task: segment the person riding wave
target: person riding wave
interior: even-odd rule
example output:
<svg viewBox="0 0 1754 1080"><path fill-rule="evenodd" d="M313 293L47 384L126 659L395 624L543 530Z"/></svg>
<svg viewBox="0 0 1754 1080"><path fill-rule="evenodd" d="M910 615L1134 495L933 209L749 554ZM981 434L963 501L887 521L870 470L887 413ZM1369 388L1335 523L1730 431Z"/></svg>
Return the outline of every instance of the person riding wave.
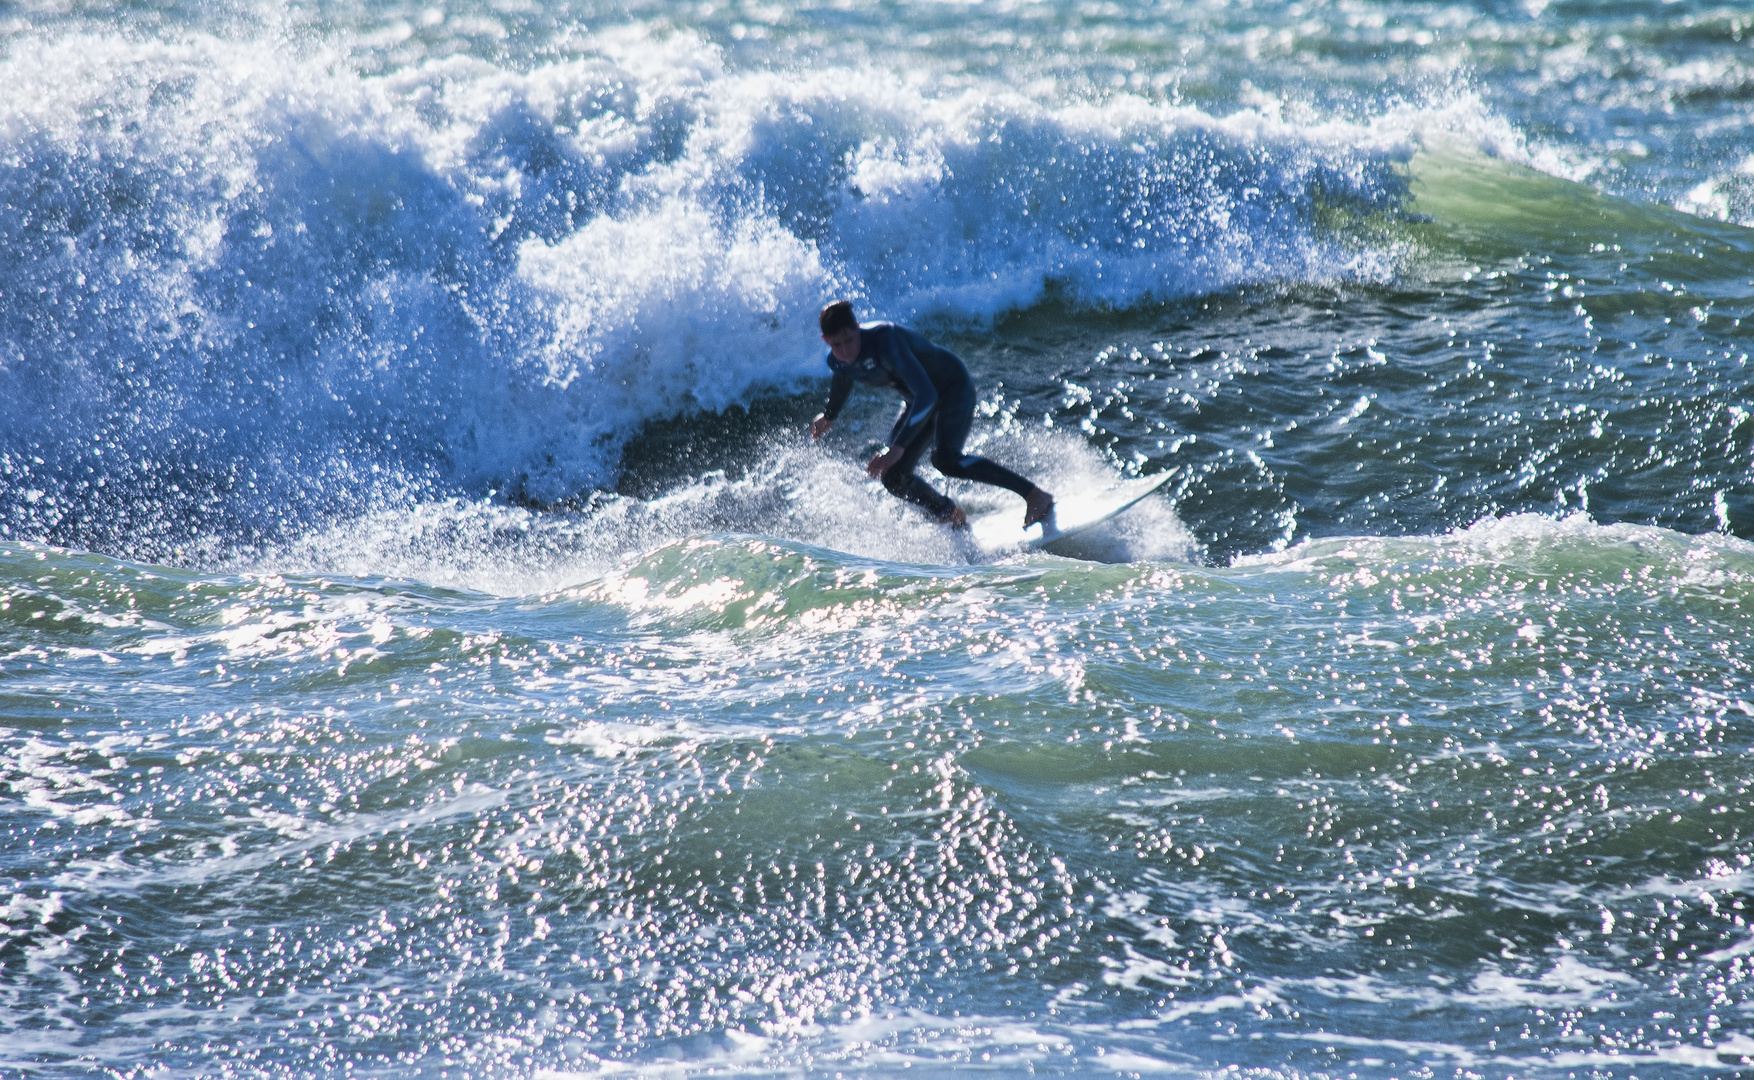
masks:
<svg viewBox="0 0 1754 1080"><path fill-rule="evenodd" d="M810 424L811 439L820 439L830 428L857 382L899 390L905 402L889 436L888 447L866 463L866 474L879 479L892 494L923 507L941 523L966 527L966 516L956 503L918 477L914 470L929 445L935 444L930 463L943 475L1006 488L1025 499L1025 528L1051 515L1054 497L1027 479L983 457L963 453L978 396L973 381L960 358L906 327L890 322L859 323L848 300L836 300L822 309L819 320L821 334L830 351L825 359L833 377L825 409Z"/></svg>

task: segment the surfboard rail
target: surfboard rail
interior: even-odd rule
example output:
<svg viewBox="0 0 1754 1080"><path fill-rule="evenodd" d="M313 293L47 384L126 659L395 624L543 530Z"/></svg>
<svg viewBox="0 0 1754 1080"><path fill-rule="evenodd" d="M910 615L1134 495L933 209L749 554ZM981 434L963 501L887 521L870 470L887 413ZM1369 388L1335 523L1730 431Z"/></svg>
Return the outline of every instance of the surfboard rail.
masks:
<svg viewBox="0 0 1754 1080"><path fill-rule="evenodd" d="M1170 477L1168 471L1143 477L1119 479L1117 483L1094 492L1073 494L1057 498L1054 510L1047 519L1025 528L1021 524L1021 512L1014 506L984 513L970 519L969 537L972 544L983 553L994 554L1012 550L1034 550L1089 530L1119 515L1162 487Z"/></svg>

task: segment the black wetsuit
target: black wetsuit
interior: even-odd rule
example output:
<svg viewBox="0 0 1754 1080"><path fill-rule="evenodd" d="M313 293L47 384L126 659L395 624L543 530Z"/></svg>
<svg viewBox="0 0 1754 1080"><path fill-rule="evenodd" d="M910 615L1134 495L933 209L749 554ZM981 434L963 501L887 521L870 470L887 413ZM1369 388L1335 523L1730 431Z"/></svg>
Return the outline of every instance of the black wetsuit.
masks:
<svg viewBox="0 0 1754 1080"><path fill-rule="evenodd" d="M976 397L974 384L962 360L916 333L894 323L882 322L860 325L860 355L851 363L842 363L830 352L826 360L834 378L823 417L835 419L856 382L897 389L906 400L889 437L889 447L904 447L902 457L884 473L881 480L890 492L924 507L940 520L948 519L956 504L915 475L914 471L928 444L935 440L931 463L943 475L1004 487L1026 497L1033 483L985 458L965 454L962 448L970 429Z"/></svg>

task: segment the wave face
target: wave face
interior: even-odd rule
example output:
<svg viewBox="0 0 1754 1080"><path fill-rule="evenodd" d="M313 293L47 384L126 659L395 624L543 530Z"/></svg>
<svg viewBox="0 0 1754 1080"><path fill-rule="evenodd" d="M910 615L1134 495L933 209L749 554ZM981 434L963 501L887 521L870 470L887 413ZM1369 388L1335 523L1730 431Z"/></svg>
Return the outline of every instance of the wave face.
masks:
<svg viewBox="0 0 1754 1080"><path fill-rule="evenodd" d="M5 355L0 364L0 458L10 480L1 513L13 534L99 547L250 540L412 494L505 494L546 503L613 485L621 446L648 421L739 405L760 389L791 389L820 366L811 315L827 296L848 295L885 314L987 320L1051 294L1077 304L1123 307L1264 281L1376 279L1391 260L1322 235L1320 213L1393 211L1405 188L1394 168L1408 144L1343 124L1316 133L1254 114L1225 117L1139 100L1046 106L1018 95L927 92L883 73L836 67L798 77L726 69L719 50L687 34L631 36L522 71L459 58L368 77L321 48L294 52L196 34L175 42L73 33L11 50L2 74L12 93L0 126L8 154L0 179Z"/></svg>

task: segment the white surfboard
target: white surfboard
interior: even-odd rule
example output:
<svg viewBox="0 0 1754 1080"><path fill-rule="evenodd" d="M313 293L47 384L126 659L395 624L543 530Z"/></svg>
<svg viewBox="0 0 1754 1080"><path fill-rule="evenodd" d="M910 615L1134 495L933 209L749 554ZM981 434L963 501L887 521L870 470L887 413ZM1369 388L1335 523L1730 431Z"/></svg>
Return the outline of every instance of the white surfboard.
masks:
<svg viewBox="0 0 1754 1080"><path fill-rule="evenodd" d="M1121 480L1109 488L1057 496L1054 510L1045 521L1023 528L1021 510L1013 504L1001 510L991 511L970 519L969 537L976 548L989 555L1011 550L1033 550L1088 530L1122 513L1165 484L1171 475L1166 472L1144 477Z"/></svg>

